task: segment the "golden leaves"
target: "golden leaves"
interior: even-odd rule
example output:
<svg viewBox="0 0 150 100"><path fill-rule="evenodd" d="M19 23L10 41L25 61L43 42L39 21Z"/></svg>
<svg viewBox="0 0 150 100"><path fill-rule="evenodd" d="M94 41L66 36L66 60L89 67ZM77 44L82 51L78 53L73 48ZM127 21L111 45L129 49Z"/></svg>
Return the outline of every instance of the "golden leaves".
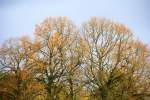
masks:
<svg viewBox="0 0 150 100"><path fill-rule="evenodd" d="M86 55L89 54L90 50L90 48L88 42L84 39L81 38L80 41L80 50L81 48L80 53L83 49L84 51L85 56Z"/></svg>
<svg viewBox="0 0 150 100"><path fill-rule="evenodd" d="M50 47L54 48L58 46L59 47L61 47L63 43L61 34L57 32L55 32L49 39L49 47Z"/></svg>
<svg viewBox="0 0 150 100"><path fill-rule="evenodd" d="M45 20L42 24L42 27L43 33L49 33L52 29L53 23L53 19L50 17L46 19Z"/></svg>
<svg viewBox="0 0 150 100"><path fill-rule="evenodd" d="M44 85L38 82L30 82L29 84L28 82L27 88L29 91L34 89L37 90L44 89L45 88Z"/></svg>
<svg viewBox="0 0 150 100"><path fill-rule="evenodd" d="M149 53L147 46L148 45L146 45L140 41L137 41L133 42L133 47L135 51L136 55L137 56L141 58L141 61L146 61L144 60L148 57Z"/></svg>
<svg viewBox="0 0 150 100"><path fill-rule="evenodd" d="M32 46L33 49L35 50L39 50L42 46L40 42L35 42Z"/></svg>
<svg viewBox="0 0 150 100"><path fill-rule="evenodd" d="M48 18L41 24L36 26L35 33L40 39L36 38L36 41L29 40L27 36L22 38L21 37L19 46L15 44L12 45L10 41L5 48L0 48L1 53L0 57L2 67L4 63L6 70L2 69L4 73L9 70L6 69L10 67L9 73L11 73L9 77L10 78L5 81L3 79L2 83L8 88L13 87L21 93L25 93L27 91L31 95L40 90L47 90L45 93L50 96L50 98L58 96L60 99L63 95L64 98L71 97L71 92L75 95L81 99L82 95L90 95L86 98L90 100L89 96L94 95L98 100L97 96L102 97L101 93L105 92L109 94L110 93L112 97L119 100L120 98L113 94L117 94L122 93L127 86L126 91L130 93L135 90L128 90L129 83L138 84L143 88L141 84L149 86L147 84L135 82L135 80L140 81L147 80L148 84L149 79L147 76L149 75L148 68L149 61L147 61L147 57L149 52L147 46L143 43L139 41L134 41L130 31L127 27L121 24L115 23L105 19L101 19L94 17L83 26L83 32L80 33L66 18L59 17L61 18ZM6 81L10 81L11 85L5 85ZM43 92L42 96L44 96L48 99ZM140 89L136 87L137 90L140 91ZM22 88L18 89L19 85ZM22 86L25 84L25 87ZM82 92L86 92L85 94ZM62 93L62 95L58 94ZM8 51L9 53L5 52Z"/></svg>
<svg viewBox="0 0 150 100"><path fill-rule="evenodd" d="M41 25L37 25L35 26L35 30L34 34L40 36L42 34L42 30L40 26Z"/></svg>
<svg viewBox="0 0 150 100"><path fill-rule="evenodd" d="M114 23L113 22L112 27L116 32L114 33L121 34L129 34L130 33L131 35L131 31L125 26L119 23Z"/></svg>
<svg viewBox="0 0 150 100"><path fill-rule="evenodd" d="M36 35L36 39L40 39L44 38L42 39L47 39L49 36L55 32L61 33L62 34L66 34L71 33L73 32L75 27L70 20L69 20L65 17L55 17L57 18L53 17L49 17L45 19L41 24L37 25L36 26L34 33Z"/></svg>
<svg viewBox="0 0 150 100"><path fill-rule="evenodd" d="M45 64L41 61L40 60L36 61L36 62L42 72L45 68Z"/></svg>
<svg viewBox="0 0 150 100"><path fill-rule="evenodd" d="M48 18L46 18L43 23L39 24L41 25L36 25L34 34L38 36L41 36L48 35L49 32L51 32L53 26L53 22L54 20L50 17Z"/></svg>
<svg viewBox="0 0 150 100"><path fill-rule="evenodd" d="M30 77L28 75L30 74L25 70L23 70L20 72L21 76L21 80L26 80Z"/></svg>

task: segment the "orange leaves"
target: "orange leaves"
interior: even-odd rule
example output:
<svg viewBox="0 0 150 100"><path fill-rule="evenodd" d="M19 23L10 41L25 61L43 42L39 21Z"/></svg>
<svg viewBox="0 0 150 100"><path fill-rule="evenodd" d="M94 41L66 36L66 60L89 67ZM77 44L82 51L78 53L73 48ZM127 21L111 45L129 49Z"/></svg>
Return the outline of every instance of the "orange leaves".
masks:
<svg viewBox="0 0 150 100"><path fill-rule="evenodd" d="M41 61L36 61L36 62L42 72L45 68L45 64Z"/></svg>
<svg viewBox="0 0 150 100"><path fill-rule="evenodd" d="M27 80L29 77L29 73L25 70L23 70L20 72L21 76L21 80Z"/></svg>
<svg viewBox="0 0 150 100"><path fill-rule="evenodd" d="M61 47L63 43L62 37L61 37L60 33L56 32L49 38L49 47L50 47L54 48L58 46L59 47L60 46Z"/></svg>
<svg viewBox="0 0 150 100"><path fill-rule="evenodd" d="M32 45L32 49L37 50L39 50L42 46L40 42L36 42Z"/></svg>
<svg viewBox="0 0 150 100"><path fill-rule="evenodd" d="M112 99L116 99L120 100L125 95L121 92L125 90L127 97L126 99L132 95L131 93L136 93L140 91L142 94L141 88L149 87L148 82L150 81L148 76L150 76L149 69L149 62L147 58L149 52L147 46L143 43L139 41L134 41L134 37L132 35L130 30L124 25L107 20L94 17L92 18L84 24L80 32L70 21L63 17L56 18L48 18L41 24L36 26L35 33L37 37L35 41L29 40L28 36L20 39L19 43L10 41L2 48L0 48L0 66L7 68L1 70L2 74L5 73L9 74L8 78L0 80L0 90L5 88L13 92L14 88L19 93L24 93L19 96L28 96L28 94L34 96L38 93L47 99L59 99L65 97L61 100L67 99L72 96L72 100L74 99L82 99L84 94L88 99L93 99L89 97L92 96L96 99L103 99L103 97L107 97ZM130 83L136 86L130 86L129 82ZM136 84L140 85L137 88ZM9 82L8 85L4 83ZM128 88L133 87L130 89Z"/></svg>
<svg viewBox="0 0 150 100"><path fill-rule="evenodd" d="M80 48L81 50L80 51L84 50L84 54L86 55L89 54L90 50L90 49L89 45L87 41L81 38L80 41Z"/></svg>
<svg viewBox="0 0 150 100"><path fill-rule="evenodd" d="M133 42L133 47L135 51L136 55L136 56L140 57L142 61L146 61L145 60L148 56L149 52L147 46L148 45L146 45L140 41L137 41Z"/></svg>
<svg viewBox="0 0 150 100"><path fill-rule="evenodd" d="M55 32L58 32L62 34L63 32L63 34L70 33L74 31L74 26L70 20L69 20L65 17L60 17L56 18L52 17L49 17L45 19L41 24L37 25L36 26L34 33L36 35L36 39L47 39L47 37L48 37Z"/></svg>
<svg viewBox="0 0 150 100"><path fill-rule="evenodd" d="M81 47L87 48L87 42L83 39L81 37L80 42Z"/></svg>
<svg viewBox="0 0 150 100"><path fill-rule="evenodd" d="M135 41L133 46L134 48L138 48L142 51L140 52L148 52L148 49L146 45L140 41Z"/></svg>
<svg viewBox="0 0 150 100"><path fill-rule="evenodd" d="M34 34L37 36L41 36L42 32L42 29L40 25L36 25Z"/></svg>
<svg viewBox="0 0 150 100"><path fill-rule="evenodd" d="M44 89L45 88L44 85L38 82L31 82L27 85L27 89L30 91L34 89L37 90Z"/></svg>
<svg viewBox="0 0 150 100"><path fill-rule="evenodd" d="M48 17L50 18L45 19L45 20L42 24L43 33L48 33L52 30L53 22L52 18Z"/></svg>
<svg viewBox="0 0 150 100"><path fill-rule="evenodd" d="M113 23L112 25L113 29L117 32L114 33L121 34L128 34L132 32L125 26L119 23Z"/></svg>
<svg viewBox="0 0 150 100"><path fill-rule="evenodd" d="M48 35L48 34L52 29L53 25L53 21L54 21L51 17L46 19L45 18L44 22L39 25L36 25L36 26L34 34L38 36Z"/></svg>

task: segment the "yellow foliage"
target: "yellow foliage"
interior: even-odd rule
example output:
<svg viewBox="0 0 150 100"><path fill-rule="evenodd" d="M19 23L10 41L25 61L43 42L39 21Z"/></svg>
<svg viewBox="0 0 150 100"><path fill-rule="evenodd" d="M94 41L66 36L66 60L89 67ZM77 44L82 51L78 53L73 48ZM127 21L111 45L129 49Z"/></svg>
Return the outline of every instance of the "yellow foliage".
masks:
<svg viewBox="0 0 150 100"><path fill-rule="evenodd" d="M42 72L45 68L45 64L41 61L36 61L37 64L41 70Z"/></svg>
<svg viewBox="0 0 150 100"><path fill-rule="evenodd" d="M26 70L22 70L20 74L21 74L21 80L27 80L29 78L29 74Z"/></svg>
<svg viewBox="0 0 150 100"><path fill-rule="evenodd" d="M119 23L115 23L111 26L117 31L114 33L124 34L128 34L132 32L125 26Z"/></svg>
<svg viewBox="0 0 150 100"><path fill-rule="evenodd" d="M62 40L61 34L57 32L55 32L49 39L49 47L55 48L53 47L61 46L63 41Z"/></svg>

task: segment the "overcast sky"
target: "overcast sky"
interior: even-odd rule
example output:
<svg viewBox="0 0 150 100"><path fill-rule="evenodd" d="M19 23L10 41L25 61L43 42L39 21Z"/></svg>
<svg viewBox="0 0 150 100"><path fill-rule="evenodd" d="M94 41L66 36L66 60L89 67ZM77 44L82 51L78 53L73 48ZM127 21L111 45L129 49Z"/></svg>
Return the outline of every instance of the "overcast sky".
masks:
<svg viewBox="0 0 150 100"><path fill-rule="evenodd" d="M128 26L133 32L135 36L136 37L141 40L150 45L150 0L0 0L0 44L1 44L7 39L11 37L19 37L23 35L28 35L32 37L33 36L33 32L36 24L38 24L43 21L46 17L51 16L65 16L69 17L72 21L78 25L79 25L83 22L88 20L91 16L97 16L104 17L123 24Z"/></svg>

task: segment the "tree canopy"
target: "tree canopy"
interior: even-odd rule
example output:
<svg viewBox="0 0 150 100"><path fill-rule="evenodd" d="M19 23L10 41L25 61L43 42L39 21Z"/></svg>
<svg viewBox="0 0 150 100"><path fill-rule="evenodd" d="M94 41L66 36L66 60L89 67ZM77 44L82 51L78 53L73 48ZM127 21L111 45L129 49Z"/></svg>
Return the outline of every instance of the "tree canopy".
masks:
<svg viewBox="0 0 150 100"><path fill-rule="evenodd" d="M42 23L37 25L34 32L35 36L34 40L26 36L18 39L10 39L5 42L0 49L0 99L5 100L146 100L150 99L150 65L149 50L146 44L140 41L135 39L131 30L122 24L105 19L96 17L93 17L87 21L83 23L79 29L72 21L65 17L47 17Z"/></svg>

